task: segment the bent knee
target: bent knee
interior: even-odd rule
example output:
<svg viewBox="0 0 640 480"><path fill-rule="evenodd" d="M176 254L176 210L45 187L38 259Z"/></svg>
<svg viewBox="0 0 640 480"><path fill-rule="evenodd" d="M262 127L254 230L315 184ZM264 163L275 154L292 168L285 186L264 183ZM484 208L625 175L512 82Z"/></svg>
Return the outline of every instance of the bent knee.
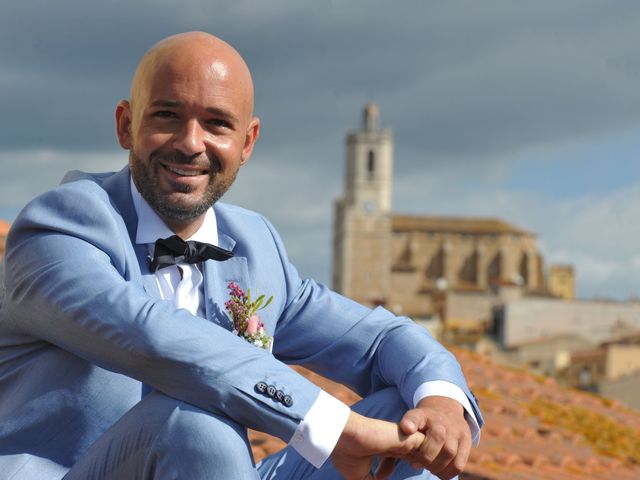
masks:
<svg viewBox="0 0 640 480"><path fill-rule="evenodd" d="M207 412L189 404L181 403L174 411L168 419L163 434L169 436L172 441L196 449L205 448L210 455L212 450L223 452L230 450L236 452L243 447L248 447L248 440L245 428L229 418Z"/></svg>
<svg viewBox="0 0 640 480"><path fill-rule="evenodd" d="M207 478L206 473L216 472L219 478L251 478L255 467L247 434L246 429L229 418L208 412L186 403L179 403L169 417L163 429L159 432L153 449L158 458L162 458L165 468L176 461L183 465L188 464L194 472L200 472L192 478ZM243 477L236 477L242 472Z"/></svg>

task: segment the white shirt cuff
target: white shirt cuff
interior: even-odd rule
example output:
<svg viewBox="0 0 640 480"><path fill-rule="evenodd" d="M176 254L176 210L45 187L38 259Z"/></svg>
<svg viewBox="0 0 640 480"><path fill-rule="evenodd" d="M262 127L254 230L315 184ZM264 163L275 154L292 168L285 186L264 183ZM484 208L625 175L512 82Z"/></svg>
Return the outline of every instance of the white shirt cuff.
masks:
<svg viewBox="0 0 640 480"><path fill-rule="evenodd" d="M419 386L414 395L413 399L414 407L424 398L430 396L441 396L453 399L459 402L463 407L465 411L465 418L470 428L472 437L473 445L477 447L480 440L480 428L472 408L469 400L461 388L454 384L443 380L432 381L426 382Z"/></svg>
<svg viewBox="0 0 640 480"><path fill-rule="evenodd" d="M314 403L298 426L289 443L298 453L315 467L320 468L331 454L347 422L351 409L344 403L322 390Z"/></svg>

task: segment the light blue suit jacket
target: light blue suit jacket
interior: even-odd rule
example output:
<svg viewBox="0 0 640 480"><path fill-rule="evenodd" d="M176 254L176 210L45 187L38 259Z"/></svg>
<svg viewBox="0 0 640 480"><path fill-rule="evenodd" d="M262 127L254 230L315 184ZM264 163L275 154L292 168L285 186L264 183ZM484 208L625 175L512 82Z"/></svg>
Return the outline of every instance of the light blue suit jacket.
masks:
<svg viewBox="0 0 640 480"><path fill-rule="evenodd" d="M463 388L481 422L476 402L467 387L457 361L424 330L405 318L398 318L382 308L367 309L298 274L288 260L278 233L261 215L222 202L215 205L221 247L232 250L236 256L225 262L206 261L205 270L206 319L197 317L159 298L146 249L134 243L137 221L130 193L129 169L115 173L92 175L72 171L61 186L31 201L14 222L7 241L0 305L0 471L3 479L60 479L88 446L141 398L141 382L208 411L222 413L242 424L288 440L318 395L318 388L285 365L297 363L345 384L362 395L395 384L409 406L416 388L425 381L446 380ZM227 282L232 280L253 291L275 296L273 302L260 314L268 333L275 336L273 355L233 335L223 304L228 299ZM294 400L290 407L255 389L260 381L275 386Z"/></svg>

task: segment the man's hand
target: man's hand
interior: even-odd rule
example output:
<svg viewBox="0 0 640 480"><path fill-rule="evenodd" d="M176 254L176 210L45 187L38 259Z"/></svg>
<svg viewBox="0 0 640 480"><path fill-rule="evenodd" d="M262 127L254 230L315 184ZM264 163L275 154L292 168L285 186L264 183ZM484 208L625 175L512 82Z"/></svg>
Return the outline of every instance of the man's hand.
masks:
<svg viewBox="0 0 640 480"><path fill-rule="evenodd" d="M346 480L382 480L388 478L395 466L395 458L408 458L412 453L416 452L424 442L425 438L423 434L415 430L409 434L404 434L397 424L360 415L352 411L345 427L335 447L331 457L334 465ZM370 474L374 456L379 456L381 461L374 477Z"/></svg>
<svg viewBox="0 0 640 480"><path fill-rule="evenodd" d="M471 448L471 434L470 429L464 417L464 410L460 403L450 398L437 396L430 396L421 400L415 409L407 411L400 422L400 428L407 436L420 431L425 435L423 443L410 460L415 467L420 466L427 469L443 480L448 480L462 472L467 462Z"/></svg>

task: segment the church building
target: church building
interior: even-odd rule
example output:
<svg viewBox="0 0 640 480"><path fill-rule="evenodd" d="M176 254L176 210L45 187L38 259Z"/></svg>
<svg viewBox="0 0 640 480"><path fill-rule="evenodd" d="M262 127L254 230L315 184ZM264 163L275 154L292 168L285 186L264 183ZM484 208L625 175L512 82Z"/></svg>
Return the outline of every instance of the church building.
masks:
<svg viewBox="0 0 640 480"><path fill-rule="evenodd" d="M448 322L463 321L487 321L495 305L507 294L556 296L570 299L574 296L573 273L570 267L551 269L550 273L563 277L547 283L543 272L543 261L537 246L535 234L498 218L487 218L397 214L392 212L391 203L393 176L393 136L391 130L381 128L379 110L376 105L370 104L364 107L360 130L348 133L346 140L346 175L344 196L335 202L334 246L332 283L335 290L357 301L371 306L382 305L398 314L408 315L415 319L446 318ZM547 284L555 286L555 291L549 291Z"/></svg>

